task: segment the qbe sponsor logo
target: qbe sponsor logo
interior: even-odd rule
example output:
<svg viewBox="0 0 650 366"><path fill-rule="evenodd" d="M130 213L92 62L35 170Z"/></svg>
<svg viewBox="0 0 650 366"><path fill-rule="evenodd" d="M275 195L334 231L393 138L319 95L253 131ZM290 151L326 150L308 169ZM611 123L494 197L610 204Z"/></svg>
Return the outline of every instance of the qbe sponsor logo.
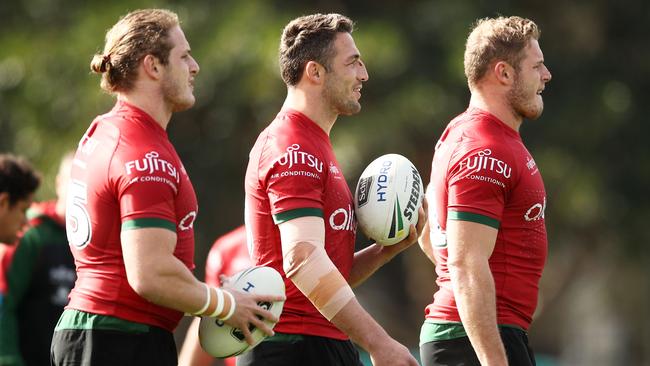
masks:
<svg viewBox="0 0 650 366"><path fill-rule="evenodd" d="M179 229L183 231L189 230L193 228L193 225L197 215L197 211L191 211L181 219L178 225Z"/></svg>
<svg viewBox="0 0 650 366"><path fill-rule="evenodd" d="M174 165L167 161L159 158L159 153L155 151L152 151L145 154L144 158L130 161L125 164L126 175L131 175L134 171L141 172L145 172L152 175L155 172L161 172L166 174L172 178L176 183L180 182L179 172Z"/></svg>
<svg viewBox="0 0 650 366"><path fill-rule="evenodd" d="M347 208L339 208L335 210L330 214L329 219L329 224L332 229L338 231L342 230L346 230L356 232L356 221L352 207L348 204Z"/></svg>
<svg viewBox="0 0 650 366"><path fill-rule="evenodd" d="M545 218L546 198L545 196L542 203L536 203L529 208L524 215L524 219L529 222L541 220Z"/></svg>

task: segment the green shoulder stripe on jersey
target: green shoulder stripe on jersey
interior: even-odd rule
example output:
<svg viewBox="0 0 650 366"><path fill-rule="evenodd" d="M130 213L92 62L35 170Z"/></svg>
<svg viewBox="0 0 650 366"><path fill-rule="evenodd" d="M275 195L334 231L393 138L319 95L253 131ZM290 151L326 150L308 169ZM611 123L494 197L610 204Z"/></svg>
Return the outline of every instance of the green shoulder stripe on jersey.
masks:
<svg viewBox="0 0 650 366"><path fill-rule="evenodd" d="M167 229L171 231L176 232L176 224L167 220L163 219L155 218L140 218L126 221L122 223L121 231L123 231L146 228L160 228Z"/></svg>
<svg viewBox="0 0 650 366"><path fill-rule="evenodd" d="M482 224L498 229L500 225L499 221L493 218L484 215L473 213L468 212L452 211L448 211L448 220L468 221Z"/></svg>
<svg viewBox="0 0 650 366"><path fill-rule="evenodd" d="M273 215L273 219L275 224L280 224L291 220L300 217L315 216L323 218L323 213L322 209L314 208L298 208L300 209L295 209L279 213Z"/></svg>
<svg viewBox="0 0 650 366"><path fill-rule="evenodd" d="M73 330L88 330L92 329L107 330L114 330L129 333L145 333L149 332L150 326L145 324L137 323L105 315L92 314L72 309L66 309L62 314L55 328L55 331L75 329Z"/></svg>
<svg viewBox="0 0 650 366"><path fill-rule="evenodd" d="M438 322L426 319L422 327L420 335L420 346L428 342L449 340L468 336L461 322ZM523 329L517 325L505 324L498 324L498 328L515 328L523 331Z"/></svg>

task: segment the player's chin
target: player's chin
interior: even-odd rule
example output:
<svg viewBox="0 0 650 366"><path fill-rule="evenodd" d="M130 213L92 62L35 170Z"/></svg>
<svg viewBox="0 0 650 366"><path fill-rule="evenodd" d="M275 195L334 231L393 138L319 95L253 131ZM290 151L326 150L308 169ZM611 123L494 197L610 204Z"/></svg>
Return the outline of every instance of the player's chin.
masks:
<svg viewBox="0 0 650 366"><path fill-rule="evenodd" d="M184 100L179 100L174 103L173 113L174 112L178 112L186 110L192 107L195 103L195 98L192 94L191 96L183 99Z"/></svg>
<svg viewBox="0 0 650 366"><path fill-rule="evenodd" d="M343 115L347 115L347 116L356 114L360 112L361 110L361 104L358 102L350 102L343 108L341 110L339 114Z"/></svg>

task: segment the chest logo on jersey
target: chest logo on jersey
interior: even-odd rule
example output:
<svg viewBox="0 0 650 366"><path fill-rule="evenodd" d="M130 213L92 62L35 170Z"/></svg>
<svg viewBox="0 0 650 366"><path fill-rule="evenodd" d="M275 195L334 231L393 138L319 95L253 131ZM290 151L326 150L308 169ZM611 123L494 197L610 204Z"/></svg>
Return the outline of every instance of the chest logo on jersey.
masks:
<svg viewBox="0 0 650 366"><path fill-rule="evenodd" d="M491 156L493 152L489 149L484 149L476 154L465 159L460 165L461 169L471 170L472 172L477 173L483 170L495 172L497 174L501 175L506 178L511 178L512 168L505 162Z"/></svg>
<svg viewBox="0 0 650 366"><path fill-rule="evenodd" d="M543 219L544 219L545 215L546 201L546 197L545 196L542 203L536 203L529 208L524 215L524 219L529 222L532 221L537 221Z"/></svg>
<svg viewBox="0 0 650 366"><path fill-rule="evenodd" d="M140 172L145 172L152 175L155 172L162 172L172 177L178 184L180 181L180 174L174 165L167 161L159 158L159 153L155 151L152 151L145 154L144 158L130 161L125 164L125 169L128 176L135 171Z"/></svg>
<svg viewBox="0 0 650 366"><path fill-rule="evenodd" d="M332 229L337 231L344 230L352 231L356 232L356 224L354 212L349 204L346 208L340 208L332 212L332 213L329 217L329 224Z"/></svg>

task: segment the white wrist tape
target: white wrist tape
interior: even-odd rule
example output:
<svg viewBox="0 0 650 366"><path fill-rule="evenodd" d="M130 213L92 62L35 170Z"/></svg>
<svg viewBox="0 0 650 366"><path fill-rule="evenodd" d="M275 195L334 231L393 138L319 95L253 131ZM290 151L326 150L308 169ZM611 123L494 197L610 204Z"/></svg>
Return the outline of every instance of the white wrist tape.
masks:
<svg viewBox="0 0 650 366"><path fill-rule="evenodd" d="M210 288L207 284L203 283L206 289L206 301L203 307L199 310L191 314L196 315L201 315L206 311L210 304L211 300L211 293Z"/></svg>
<svg viewBox="0 0 650 366"><path fill-rule="evenodd" d="M235 311L236 307L236 303L233 295L229 291L225 290L222 291L229 297L230 301L230 309L227 314L223 317L219 317L220 320L225 321L231 318Z"/></svg>
<svg viewBox="0 0 650 366"><path fill-rule="evenodd" d="M208 315L210 317L215 317L223 312L224 306L225 304L223 292L224 291L219 288L215 288L216 292L216 297L217 301L216 302L216 306L213 312Z"/></svg>

